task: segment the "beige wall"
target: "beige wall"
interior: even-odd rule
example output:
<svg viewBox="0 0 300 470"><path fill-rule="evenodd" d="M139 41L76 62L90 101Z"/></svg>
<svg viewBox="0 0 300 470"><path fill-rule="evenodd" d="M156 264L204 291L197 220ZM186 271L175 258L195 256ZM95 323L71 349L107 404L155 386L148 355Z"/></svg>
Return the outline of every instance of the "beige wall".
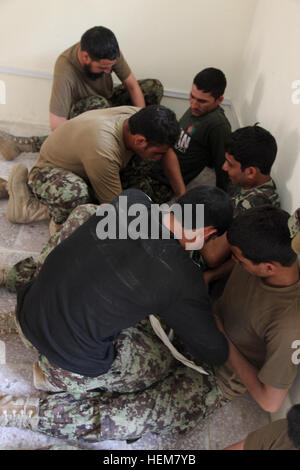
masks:
<svg viewBox="0 0 300 470"><path fill-rule="evenodd" d="M277 139L279 151L273 174L279 187L284 209L291 211L300 205L300 104L294 104L292 100L294 93L294 101L300 102L300 88L292 90L292 85L296 80L300 80L300 0L259 0L251 31L240 62L240 73L236 76L235 94L233 98L233 103L238 114L242 125L253 124L258 121L264 127L270 130Z"/></svg>
<svg viewBox="0 0 300 470"><path fill-rule="evenodd" d="M0 67L9 67L50 74L59 53L77 41L85 30L97 24L105 25L114 31L123 51L137 78L156 77L162 81L166 89L182 92L189 92L193 76L205 66L215 66L223 69L228 78L228 87L226 95L229 99L233 92L232 82L238 68L237 62L249 32L257 0L98 0L1 0L0 5L1 28L0 33ZM49 80L26 78L0 73L0 80L5 80L7 91L7 104L0 107L0 119L48 123L48 106L51 84Z"/></svg>

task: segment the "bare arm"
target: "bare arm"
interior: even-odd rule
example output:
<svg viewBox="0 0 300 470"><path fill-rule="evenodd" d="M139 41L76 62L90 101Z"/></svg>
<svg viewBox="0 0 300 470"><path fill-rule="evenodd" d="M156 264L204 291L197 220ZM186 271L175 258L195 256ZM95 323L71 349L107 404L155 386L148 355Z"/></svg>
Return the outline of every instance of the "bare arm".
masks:
<svg viewBox="0 0 300 470"><path fill-rule="evenodd" d="M235 265L235 263L232 259L228 259L227 261L216 268L206 270L203 274L205 282L207 286L212 282L216 280L220 279L230 274L232 270Z"/></svg>
<svg viewBox="0 0 300 470"><path fill-rule="evenodd" d="M58 116L50 112L50 128L52 132L58 127L66 121L67 119L63 117Z"/></svg>
<svg viewBox="0 0 300 470"><path fill-rule="evenodd" d="M129 76L123 83L127 89L131 99L133 106L144 108L146 106L143 94L139 85L132 72Z"/></svg>
<svg viewBox="0 0 300 470"><path fill-rule="evenodd" d="M205 244L201 251L201 254L209 267L214 268L218 266L223 262L229 257L231 252L227 239L226 233L221 236L210 240Z"/></svg>
<svg viewBox="0 0 300 470"><path fill-rule="evenodd" d="M171 148L168 151L162 159L162 167L165 174L169 182L176 197L178 198L183 195L186 191L185 184L182 177L181 171L177 157L175 153Z"/></svg>
<svg viewBox="0 0 300 470"><path fill-rule="evenodd" d="M228 340L229 348L229 356L228 361L238 375L250 394L265 411L272 413L276 412L281 406L288 392L288 390L277 389L262 383L258 377L258 370L251 364L247 360L234 345L226 333L223 326L222 321L218 316L216 319L218 327Z"/></svg>

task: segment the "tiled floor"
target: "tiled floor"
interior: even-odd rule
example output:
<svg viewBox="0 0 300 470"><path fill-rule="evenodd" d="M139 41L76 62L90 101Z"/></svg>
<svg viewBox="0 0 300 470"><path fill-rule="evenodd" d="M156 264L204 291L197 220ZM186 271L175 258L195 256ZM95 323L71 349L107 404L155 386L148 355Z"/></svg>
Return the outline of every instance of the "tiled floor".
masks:
<svg viewBox="0 0 300 470"><path fill-rule="evenodd" d="M111 441L102 442L92 447L99 449L117 449L124 450L137 449L158 450L169 449L186 450L221 449L245 437L247 433L269 422L269 415L262 411L250 396L246 396L236 399L220 410L206 422L200 424L192 433L177 439L149 435L128 446L125 442ZM30 255L36 257L47 240L49 235L47 222L43 222L27 225L12 225L5 219L5 211L7 200L0 200L0 263L14 263ZM32 364L35 359L35 354L25 348L16 335L9 335L0 339L6 343L6 364L0 364L0 394L32 394L40 396L39 392L34 389L32 379ZM0 449L34 449L60 442L38 433L10 428L0 428ZM43 135L47 130L23 124L15 125L0 122L0 128L5 129L16 135ZM36 154L23 154L14 161L6 162L0 154L0 177L7 177L13 165L18 162L23 162L30 168L35 160ZM5 312L13 309L16 301L15 295L8 293L4 288L0 288L0 312Z"/></svg>

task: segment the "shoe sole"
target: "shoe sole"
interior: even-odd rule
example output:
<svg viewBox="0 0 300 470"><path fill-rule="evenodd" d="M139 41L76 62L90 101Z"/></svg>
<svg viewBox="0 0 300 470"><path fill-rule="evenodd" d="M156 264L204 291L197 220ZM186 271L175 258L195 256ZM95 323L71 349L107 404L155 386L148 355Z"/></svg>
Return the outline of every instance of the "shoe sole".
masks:
<svg viewBox="0 0 300 470"><path fill-rule="evenodd" d="M16 158L20 153L18 150L16 150L14 142L4 138L5 137L0 136L0 152L6 161L10 161Z"/></svg>

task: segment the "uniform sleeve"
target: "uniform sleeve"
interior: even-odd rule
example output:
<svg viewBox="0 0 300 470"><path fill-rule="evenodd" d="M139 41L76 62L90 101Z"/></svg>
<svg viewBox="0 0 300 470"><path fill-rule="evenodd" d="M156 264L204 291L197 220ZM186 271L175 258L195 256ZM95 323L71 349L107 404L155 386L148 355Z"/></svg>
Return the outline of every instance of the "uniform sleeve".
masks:
<svg viewBox="0 0 300 470"><path fill-rule="evenodd" d="M295 450L291 442L288 437L288 427L286 418L269 424L253 432L248 435L245 441L244 450Z"/></svg>
<svg viewBox="0 0 300 470"><path fill-rule="evenodd" d="M120 56L117 60L116 63L113 67L113 71L114 71L121 82L125 81L129 76L131 74L131 70L122 53L123 52L120 52Z"/></svg>
<svg viewBox="0 0 300 470"><path fill-rule="evenodd" d="M270 325L265 335L266 349L266 354L264 364L258 373L258 377L261 382L275 388L285 390L289 389L293 382L297 374L297 365L293 363L292 357L295 351L292 347L292 345L295 341L300 339L300 330L299 309L298 302L294 302L293 306L286 310L286 312L282 315L287 319L285 324L282 324L281 327L273 327Z"/></svg>
<svg viewBox="0 0 300 470"><path fill-rule="evenodd" d="M210 365L221 365L227 361L229 350L228 343L224 335L219 331L212 313L209 299L207 295L201 271L199 270L198 286L196 287L191 279L189 288L185 282L184 287L176 301L172 303L169 309L160 315L174 331L177 336L181 339L187 349L192 355L194 359L201 363L205 362Z"/></svg>
<svg viewBox="0 0 300 470"><path fill-rule="evenodd" d="M51 96L50 101L50 112L58 116L68 119L72 103L72 82L70 79L70 74L66 72L68 67L63 58L59 58L55 65Z"/></svg>
<svg viewBox="0 0 300 470"><path fill-rule="evenodd" d="M211 161L212 165L215 169L216 173L216 184L220 189L226 190L228 185L228 176L226 172L221 169L223 165L225 160L225 146L228 139L230 135L231 130L229 125L227 126L226 124L217 126L210 130L208 138L208 144L210 149Z"/></svg>

